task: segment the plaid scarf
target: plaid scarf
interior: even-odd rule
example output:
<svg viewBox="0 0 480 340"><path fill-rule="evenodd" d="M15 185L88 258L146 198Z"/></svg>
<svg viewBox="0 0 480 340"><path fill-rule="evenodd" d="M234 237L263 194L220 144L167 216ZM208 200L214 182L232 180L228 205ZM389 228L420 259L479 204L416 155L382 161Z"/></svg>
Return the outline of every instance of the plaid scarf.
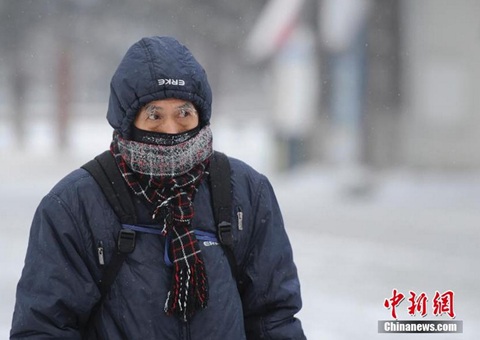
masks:
<svg viewBox="0 0 480 340"><path fill-rule="evenodd" d="M194 213L193 199L208 167L210 158L199 159L196 165L185 173L177 176L166 176L146 174L131 170L131 164L126 163L128 159L127 152L119 146L120 136L115 132L111 147L111 151L126 182L136 195L144 198L152 210L152 219L162 222L162 233L170 242L173 260L173 267L172 284L165 303L165 312L169 315L175 315L185 322L192 317L197 310L206 308L208 299L208 284L205 267L201 250L194 234L191 224ZM145 147L143 143L128 141L130 146ZM176 147L174 146L148 145L149 148L157 147L158 149ZM210 137L208 156L212 153ZM195 154L204 156L202 152L194 152Z"/></svg>

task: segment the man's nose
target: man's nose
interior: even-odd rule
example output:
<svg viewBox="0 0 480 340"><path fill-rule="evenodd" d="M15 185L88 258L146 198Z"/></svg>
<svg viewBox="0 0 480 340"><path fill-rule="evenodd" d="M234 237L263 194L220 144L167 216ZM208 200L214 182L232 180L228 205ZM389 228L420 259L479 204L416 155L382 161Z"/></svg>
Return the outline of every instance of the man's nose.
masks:
<svg viewBox="0 0 480 340"><path fill-rule="evenodd" d="M177 134L182 132L181 130L181 126L172 118L167 118L162 126L162 131L158 131L160 132L170 134Z"/></svg>

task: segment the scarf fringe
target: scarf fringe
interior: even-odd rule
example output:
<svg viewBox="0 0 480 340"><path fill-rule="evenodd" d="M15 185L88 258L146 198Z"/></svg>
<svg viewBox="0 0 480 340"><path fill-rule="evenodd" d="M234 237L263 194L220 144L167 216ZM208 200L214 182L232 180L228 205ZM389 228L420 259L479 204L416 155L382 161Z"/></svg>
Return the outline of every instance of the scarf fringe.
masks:
<svg viewBox="0 0 480 340"><path fill-rule="evenodd" d="M172 285L172 289L168 292L167 299L165 303L165 312L169 315L175 315L185 322L191 319L191 318L197 310L206 308L207 306L209 291L204 262L199 258L194 262L192 266L185 266L181 267L177 262L174 267L174 272Z"/></svg>

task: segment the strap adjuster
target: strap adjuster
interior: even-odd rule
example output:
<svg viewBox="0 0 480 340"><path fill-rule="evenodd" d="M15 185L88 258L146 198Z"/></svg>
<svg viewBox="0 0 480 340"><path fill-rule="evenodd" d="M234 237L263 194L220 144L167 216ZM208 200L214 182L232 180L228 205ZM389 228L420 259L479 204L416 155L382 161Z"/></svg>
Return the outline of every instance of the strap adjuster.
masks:
<svg viewBox="0 0 480 340"><path fill-rule="evenodd" d="M218 224L218 235L220 243L227 246L232 246L233 244L233 236L231 223L224 221L223 221Z"/></svg>
<svg viewBox="0 0 480 340"><path fill-rule="evenodd" d="M132 253L135 248L135 231L127 229L123 229L119 231L119 234L117 244L117 248L120 253Z"/></svg>

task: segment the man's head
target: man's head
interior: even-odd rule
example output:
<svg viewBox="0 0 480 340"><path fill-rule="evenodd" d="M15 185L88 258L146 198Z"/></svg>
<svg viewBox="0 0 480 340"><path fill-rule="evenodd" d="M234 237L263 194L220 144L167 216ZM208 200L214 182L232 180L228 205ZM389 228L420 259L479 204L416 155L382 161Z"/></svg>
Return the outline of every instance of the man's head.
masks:
<svg viewBox="0 0 480 340"><path fill-rule="evenodd" d="M111 81L111 93L107 115L107 119L114 129L118 131L123 138L130 139L132 132L132 125L134 121L137 128L155 132L172 133L185 132L184 127L190 127L196 118L197 125L205 126L210 122L212 96L206 73L187 48L173 38L167 37L149 37L142 39L130 47L117 69ZM169 125L174 121L179 125L175 128Z"/></svg>

